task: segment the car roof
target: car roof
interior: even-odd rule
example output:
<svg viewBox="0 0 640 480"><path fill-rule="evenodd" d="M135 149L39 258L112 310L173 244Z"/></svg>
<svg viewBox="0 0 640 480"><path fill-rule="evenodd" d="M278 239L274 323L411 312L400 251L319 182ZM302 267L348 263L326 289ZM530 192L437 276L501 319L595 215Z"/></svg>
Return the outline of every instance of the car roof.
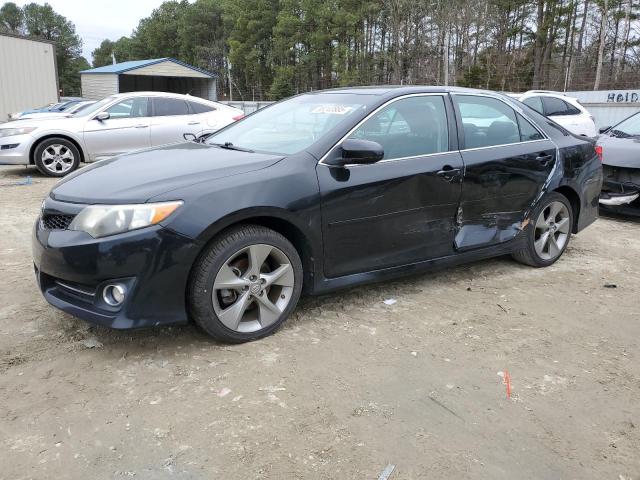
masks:
<svg viewBox="0 0 640 480"><path fill-rule="evenodd" d="M217 103L210 100L195 96L189 95L180 94L168 92L152 91L137 91L135 92L130 92L115 94L113 96L114 98L133 97L147 97L151 96L154 97L177 98L185 100L210 103Z"/></svg>
<svg viewBox="0 0 640 480"><path fill-rule="evenodd" d="M460 87L448 86L413 85L409 86L403 85L392 85L388 86L373 86L351 87L343 87L307 92L309 94L325 94L329 93L338 94L356 94L386 96L397 96L415 93L460 93L502 95L501 93L493 91Z"/></svg>

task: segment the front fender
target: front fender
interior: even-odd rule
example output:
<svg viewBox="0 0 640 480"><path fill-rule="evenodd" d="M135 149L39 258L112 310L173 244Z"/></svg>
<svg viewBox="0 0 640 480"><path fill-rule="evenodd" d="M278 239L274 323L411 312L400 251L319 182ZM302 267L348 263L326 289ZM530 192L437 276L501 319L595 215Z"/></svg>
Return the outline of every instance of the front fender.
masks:
<svg viewBox="0 0 640 480"><path fill-rule="evenodd" d="M254 221L261 224L277 223L290 225L305 238L315 265L322 259L320 196L318 181L315 172L316 160L309 153L286 158L269 167L263 169L222 178L209 182L202 182L180 190L154 197L151 201L162 201L180 198L185 202L180 213L162 225L195 240L201 249L223 230L235 224Z"/></svg>

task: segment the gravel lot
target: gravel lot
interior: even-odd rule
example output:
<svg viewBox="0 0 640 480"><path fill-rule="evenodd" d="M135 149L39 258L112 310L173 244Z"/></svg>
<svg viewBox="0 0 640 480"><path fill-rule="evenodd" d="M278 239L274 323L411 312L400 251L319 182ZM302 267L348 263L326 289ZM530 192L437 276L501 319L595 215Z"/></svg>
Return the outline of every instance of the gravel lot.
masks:
<svg viewBox="0 0 640 480"><path fill-rule="evenodd" d="M214 343L192 326L131 332L116 332L90 326L48 306L34 284L29 237L42 200L55 181L20 167L0 167L0 272L0 479L252 479L376 479L388 463L397 465L390 479L484 478L489 479L640 479L640 223L604 218L573 239L563 259L548 269L532 269L503 258L303 301L292 318L274 336L249 344L230 346ZM510 373L512 392L508 400L502 374ZM31 175L31 185L15 185Z"/></svg>

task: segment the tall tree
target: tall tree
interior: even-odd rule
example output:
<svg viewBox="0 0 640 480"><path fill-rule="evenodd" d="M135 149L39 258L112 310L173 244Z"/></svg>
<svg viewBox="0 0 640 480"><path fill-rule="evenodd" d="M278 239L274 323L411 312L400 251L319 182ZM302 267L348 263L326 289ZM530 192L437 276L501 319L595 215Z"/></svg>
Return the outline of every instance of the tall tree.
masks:
<svg viewBox="0 0 640 480"><path fill-rule="evenodd" d="M14 2L6 2L0 9L0 31L4 31L16 34L22 33L24 18L22 10Z"/></svg>

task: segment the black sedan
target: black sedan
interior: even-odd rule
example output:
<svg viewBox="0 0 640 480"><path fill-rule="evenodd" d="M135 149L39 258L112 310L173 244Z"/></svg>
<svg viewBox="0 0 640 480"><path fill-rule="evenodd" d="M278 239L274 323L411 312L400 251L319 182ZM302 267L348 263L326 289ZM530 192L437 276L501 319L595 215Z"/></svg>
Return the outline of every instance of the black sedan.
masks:
<svg viewBox="0 0 640 480"><path fill-rule="evenodd" d="M144 327L194 321L212 336L230 342L243 342L270 334L283 323L295 307L301 293L318 294L363 283L506 254L527 265L543 267L553 264L567 247L570 237L596 220L603 171L592 141L575 136L516 100L492 92L440 87L383 87L329 90L300 95L265 108L223 129L202 142L175 144L102 161L76 172L56 185L44 202L32 236L36 277L46 299L54 306L89 321L116 328Z"/></svg>
<svg viewBox="0 0 640 480"><path fill-rule="evenodd" d="M640 215L640 113L636 113L614 126L607 129L597 140L598 148L603 158L603 173L604 177L603 188L600 199L601 209L613 213Z"/></svg>

